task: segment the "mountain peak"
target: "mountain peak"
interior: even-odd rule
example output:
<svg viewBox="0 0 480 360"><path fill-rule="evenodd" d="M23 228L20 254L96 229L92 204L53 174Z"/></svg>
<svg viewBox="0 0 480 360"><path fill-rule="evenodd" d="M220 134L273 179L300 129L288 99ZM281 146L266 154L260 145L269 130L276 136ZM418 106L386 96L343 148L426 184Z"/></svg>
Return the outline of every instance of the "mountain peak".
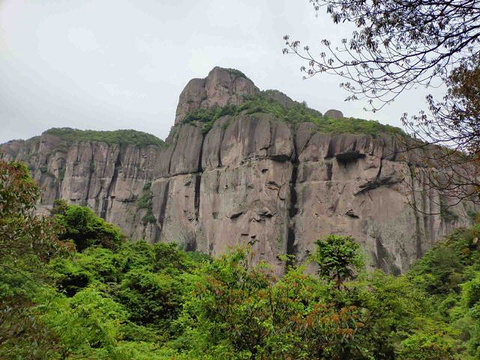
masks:
<svg viewBox="0 0 480 360"><path fill-rule="evenodd" d="M257 94L259 90L251 80L239 70L219 67L217 66L212 69L206 78L190 80L180 95L176 113L175 124L179 123L192 110L217 106L222 107L230 104L235 105L241 104L244 100L244 96Z"/></svg>

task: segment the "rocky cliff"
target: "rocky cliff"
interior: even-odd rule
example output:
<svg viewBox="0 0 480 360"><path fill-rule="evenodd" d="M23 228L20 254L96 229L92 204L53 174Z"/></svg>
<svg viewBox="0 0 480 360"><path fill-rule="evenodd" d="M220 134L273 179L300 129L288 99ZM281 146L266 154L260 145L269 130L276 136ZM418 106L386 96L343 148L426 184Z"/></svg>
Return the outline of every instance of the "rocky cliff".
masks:
<svg viewBox="0 0 480 360"><path fill-rule="evenodd" d="M453 227L467 224L472 210L465 202L442 212L439 204L448 203L438 192L426 188L412 173L420 163L418 151L407 151L398 129L353 119L324 117L276 91L261 92L245 75L236 70L214 68L205 79L192 79L181 93L174 125L165 143L146 138L146 134L132 132L134 140L125 141L123 136L105 139L66 129L53 129L31 140L10 142L0 146L0 158L25 161L43 190L41 210L49 209L57 197L74 204L87 205L108 221L118 224L132 239L144 238L150 241L176 241L188 249L217 255L238 244L252 243L256 256L275 264L279 273L284 265L277 256L292 253L302 262L314 248L313 241L331 233L352 235L362 244L376 266L392 272L402 272ZM413 202L423 211L414 211L409 203ZM426 216L433 212L441 215ZM344 129L351 134L340 133Z"/></svg>

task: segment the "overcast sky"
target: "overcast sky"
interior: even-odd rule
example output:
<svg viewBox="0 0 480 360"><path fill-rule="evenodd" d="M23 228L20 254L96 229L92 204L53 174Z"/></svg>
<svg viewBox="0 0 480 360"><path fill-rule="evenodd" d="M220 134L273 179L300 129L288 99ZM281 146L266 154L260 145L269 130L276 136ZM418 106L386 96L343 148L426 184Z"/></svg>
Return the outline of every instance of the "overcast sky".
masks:
<svg viewBox="0 0 480 360"><path fill-rule="evenodd" d="M145 131L165 139L173 123L179 94L192 77L205 77L215 65L240 69L262 89L278 89L298 101L306 101L309 106L323 112L331 108L342 110L345 115L371 119L399 126L402 112L414 113L424 106L424 90L413 91L403 95L392 105L375 114L363 112L364 103L343 101L347 94L337 86L341 80L327 74L303 81L299 68L303 63L297 57L282 55L283 35L288 34L313 48L324 38L339 39L348 35L349 29L342 25L334 25L326 14L320 13L317 18L308 0L61 0L0 0L0 143L13 139L32 137L51 127L69 127L100 130L133 129Z"/></svg>

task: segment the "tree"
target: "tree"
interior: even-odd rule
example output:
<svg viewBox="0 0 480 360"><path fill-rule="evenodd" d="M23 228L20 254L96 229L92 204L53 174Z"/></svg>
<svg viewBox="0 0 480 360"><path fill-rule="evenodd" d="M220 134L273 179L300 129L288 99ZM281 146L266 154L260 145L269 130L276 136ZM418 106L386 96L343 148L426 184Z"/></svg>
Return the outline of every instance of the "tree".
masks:
<svg viewBox="0 0 480 360"><path fill-rule="evenodd" d="M41 260L46 261L58 251L69 247L58 241L57 234L59 226L53 219L36 216L32 212L39 197L39 191L37 185L30 176L29 172L25 165L20 163L0 161L0 259L4 265L7 260L12 261L31 255Z"/></svg>
<svg viewBox="0 0 480 360"><path fill-rule="evenodd" d="M222 359L317 359L327 360L348 359L369 359L362 354L368 353L369 343L362 342L362 330L365 326L362 320L362 310L354 305L336 304L331 289L314 276L305 274L302 268L290 267L285 275L279 279L275 279L265 265L249 266L250 254L240 248L231 254L225 255L205 265L201 271L186 284L189 289L181 316L175 323L179 337L176 341L187 358Z"/></svg>
<svg viewBox="0 0 480 360"><path fill-rule="evenodd" d="M53 354L57 351L57 339L54 333L40 321L32 309L34 305L30 299L31 295L37 291L39 285L45 281L44 270L44 264L60 250L67 249L65 245L58 241L56 234L58 227L52 219L35 216L32 212L39 195L38 188L30 176L27 168L21 163L0 161L0 315L0 358L12 358L38 359L53 358Z"/></svg>
<svg viewBox="0 0 480 360"><path fill-rule="evenodd" d="M318 274L323 278L328 280L335 281L337 288L340 288L342 284L345 280L353 278L356 272L362 267L363 263L359 245L355 243L354 239L348 236L330 235L323 240L317 240L315 243L317 246L315 253L313 255L313 259L319 266Z"/></svg>
<svg viewBox="0 0 480 360"><path fill-rule="evenodd" d="M438 1L434 0L386 1L342 0L310 0L316 11L325 6L334 23L351 22L358 28L349 40L343 38L341 47L333 48L328 39L321 40L329 55L323 51L316 58L307 45L301 49L299 41L290 41L287 35L285 53L293 52L308 62L308 67L301 67L308 78L322 72L337 74L348 81L341 86L352 93L351 99L366 98L373 109L377 110L393 100L403 91L417 85L432 85L434 81L444 81L453 69L475 57L479 53L480 23L480 6L476 0L458 0Z"/></svg>
<svg viewBox="0 0 480 360"><path fill-rule="evenodd" d="M110 249L114 249L118 247L125 237L117 226L108 223L98 216L89 208L75 205L65 205L65 201L56 202L56 206L52 211L57 222L62 225L64 229L63 233L58 237L62 240L73 240L78 251L82 251L88 247L93 246L101 246Z"/></svg>
<svg viewBox="0 0 480 360"><path fill-rule="evenodd" d="M301 68L308 78L321 73L335 74L345 79L340 85L351 94L346 100L363 100L368 103L367 109L377 111L393 101L404 91L419 85L427 86L444 86L447 90L444 99L437 102L430 94L427 98L429 113L423 112L409 120L406 114L401 118L413 137L423 141L407 142L409 150L421 147L426 168L417 175L431 187L439 190L448 197L462 200L466 198L478 201L480 183L478 166L480 105L479 101L480 55L480 3L475 0L452 0L442 1L430 0L386 1L370 0L309 0L317 12L324 7L335 23L353 23L357 28L349 39L343 39L340 47L334 47L328 39L322 40L323 50L316 57L308 46L301 47L300 42L285 36L286 46L283 53L294 53L309 63ZM442 145L447 148L430 151L425 149L428 144ZM446 176L439 176L439 171L430 171L434 167Z"/></svg>
<svg viewBox="0 0 480 360"><path fill-rule="evenodd" d="M424 151L423 160L426 166L419 170L418 175L422 177L428 188L436 189L450 199L451 204L455 205L465 199L479 203L480 183L480 168L478 164L480 152L480 55L472 59L463 63L451 73L446 82L448 88L447 93L441 101L436 101L430 94L427 98L430 115L423 111L409 120L405 114L402 121L410 134L412 134L424 144L438 145L434 151ZM432 167L438 171L431 171ZM441 170L441 177L438 170Z"/></svg>

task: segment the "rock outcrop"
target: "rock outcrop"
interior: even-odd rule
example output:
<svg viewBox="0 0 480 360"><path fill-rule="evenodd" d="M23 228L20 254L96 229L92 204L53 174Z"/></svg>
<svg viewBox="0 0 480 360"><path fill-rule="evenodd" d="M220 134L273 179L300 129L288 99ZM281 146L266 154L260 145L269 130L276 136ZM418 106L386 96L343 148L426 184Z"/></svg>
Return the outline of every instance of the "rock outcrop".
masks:
<svg viewBox="0 0 480 360"><path fill-rule="evenodd" d="M361 243L375 266L396 273L405 271L411 263L454 227L468 224L469 204L462 203L450 209L450 215L425 216L424 213L440 213L438 204L447 201L435 190L420 191L424 184L411 174L420 161L419 154L406 151L402 142L392 135L377 136L344 134L330 135L321 133L313 123L290 124L266 113L244 113L222 116L207 133L194 123L186 124L181 121L191 110L213 106L240 105L247 96L258 94L258 88L242 74L233 70L214 68L206 79L191 80L180 96L174 127L164 146L152 145L116 144L94 141L70 141L48 134L25 141L12 141L0 146L0 155L3 159L25 161L43 190L40 208L45 212L58 197L74 204L87 205L106 220L117 224L133 239L144 238L152 242L173 240L188 249L218 255L239 244L251 244L256 257L266 259L281 273L285 265L277 258L284 253L294 255L303 262L314 248L314 241L330 233L351 235ZM293 106L294 102L282 93L273 93L284 106ZM413 201L422 211L415 211L408 203Z"/></svg>
<svg viewBox="0 0 480 360"><path fill-rule="evenodd" d="M325 116L335 119L340 119L344 118L344 116L342 112L338 110L333 109L329 109L325 114Z"/></svg>
<svg viewBox="0 0 480 360"><path fill-rule="evenodd" d="M209 108L214 106L223 107L227 105L239 105L244 101L244 97L257 94L259 90L252 81L239 71L234 69L224 69L216 66L205 79L191 79L180 95L179 103L176 112L175 124L178 124L191 110L204 108Z"/></svg>

